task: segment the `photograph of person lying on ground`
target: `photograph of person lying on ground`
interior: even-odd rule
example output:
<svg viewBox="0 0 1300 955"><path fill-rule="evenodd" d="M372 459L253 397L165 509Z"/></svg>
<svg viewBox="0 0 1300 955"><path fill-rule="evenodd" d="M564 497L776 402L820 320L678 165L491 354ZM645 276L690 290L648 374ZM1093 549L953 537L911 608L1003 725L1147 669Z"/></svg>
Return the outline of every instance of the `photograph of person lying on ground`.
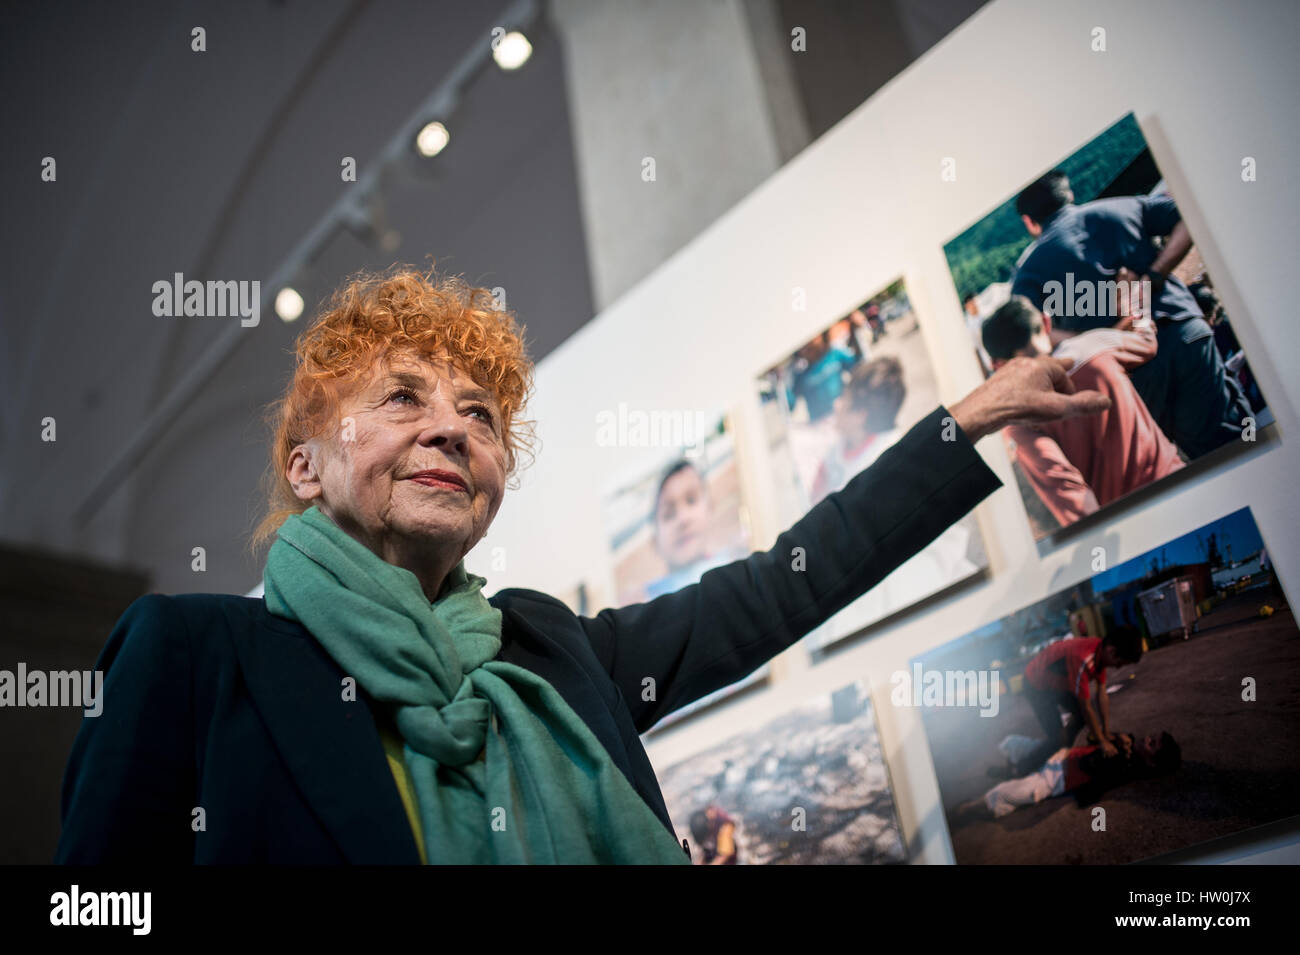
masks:
<svg viewBox="0 0 1300 955"><path fill-rule="evenodd" d="M1261 527L1251 509L1242 507L1076 581L1063 580L1048 595L909 660L913 680L943 691L918 703L957 864L1117 864L1158 859L1222 837L1293 817L1300 811L1300 706L1300 633L1265 544L1264 532L1285 533L1286 526ZM1051 797L1080 791L1095 804ZM946 692L972 686L988 688L979 694Z"/></svg>
<svg viewBox="0 0 1300 955"><path fill-rule="evenodd" d="M1090 805L1109 789L1133 780L1174 773L1181 765L1181 749L1170 733L1164 731L1139 738L1121 733L1112 735L1113 745L1109 754L1098 744L1057 750L1037 772L1004 781L992 787L981 797L967 801L958 806L951 818L958 825L973 819L998 819L1021 807L1036 804L1061 795L1073 794L1080 805Z"/></svg>

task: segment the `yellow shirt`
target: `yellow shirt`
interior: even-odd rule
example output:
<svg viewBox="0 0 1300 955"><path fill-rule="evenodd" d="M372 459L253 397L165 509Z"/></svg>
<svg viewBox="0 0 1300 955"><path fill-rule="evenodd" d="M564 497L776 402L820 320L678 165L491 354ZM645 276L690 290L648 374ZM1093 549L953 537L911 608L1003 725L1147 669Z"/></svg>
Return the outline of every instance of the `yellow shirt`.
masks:
<svg viewBox="0 0 1300 955"><path fill-rule="evenodd" d="M417 845L421 864L427 864L427 858L415 795L404 760L404 745L400 736L381 720L378 726L388 764L393 776Z"/></svg>
<svg viewBox="0 0 1300 955"><path fill-rule="evenodd" d="M404 808L416 842L421 864L428 864L424 840L418 810L418 802L405 764L404 753L404 744L395 727L382 718L376 721L389 767L392 773ZM486 747L478 756L479 761L485 759Z"/></svg>

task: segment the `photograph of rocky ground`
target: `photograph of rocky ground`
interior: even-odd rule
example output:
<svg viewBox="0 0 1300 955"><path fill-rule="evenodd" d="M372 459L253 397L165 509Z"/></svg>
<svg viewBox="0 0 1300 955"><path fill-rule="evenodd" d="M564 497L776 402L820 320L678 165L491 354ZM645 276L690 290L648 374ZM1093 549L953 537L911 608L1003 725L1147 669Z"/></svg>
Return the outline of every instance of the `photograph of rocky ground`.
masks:
<svg viewBox="0 0 1300 955"><path fill-rule="evenodd" d="M699 848L690 828L692 815L713 805L733 821L737 864L868 864L905 862L906 853L897 818L888 773L881 750L869 693L864 684L851 684L674 765L658 774L679 839L689 839L696 862L701 861Z"/></svg>

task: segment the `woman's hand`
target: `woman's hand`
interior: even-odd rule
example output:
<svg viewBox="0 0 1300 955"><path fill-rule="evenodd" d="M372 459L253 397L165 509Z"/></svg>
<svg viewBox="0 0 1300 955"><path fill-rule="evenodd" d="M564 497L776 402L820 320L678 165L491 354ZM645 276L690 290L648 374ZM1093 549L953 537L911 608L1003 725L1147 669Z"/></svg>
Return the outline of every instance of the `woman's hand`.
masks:
<svg viewBox="0 0 1300 955"><path fill-rule="evenodd" d="M1009 424L1034 425L1059 419L1098 413L1111 407L1110 398L1096 391L1076 391L1066 371L1074 364L1072 359L1041 356L1035 358L1017 357L1010 360L981 385L949 409L953 417L972 442Z"/></svg>

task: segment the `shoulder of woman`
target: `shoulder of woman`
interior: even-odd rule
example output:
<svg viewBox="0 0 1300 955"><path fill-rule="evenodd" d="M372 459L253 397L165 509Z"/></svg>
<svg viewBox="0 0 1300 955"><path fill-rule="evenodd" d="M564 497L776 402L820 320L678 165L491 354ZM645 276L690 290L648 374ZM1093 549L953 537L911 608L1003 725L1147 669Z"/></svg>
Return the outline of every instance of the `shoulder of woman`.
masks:
<svg viewBox="0 0 1300 955"><path fill-rule="evenodd" d="M499 610L514 609L526 614L531 610L561 611L572 616L574 612L560 599L542 592L524 588L506 588L489 597L489 602Z"/></svg>
<svg viewBox="0 0 1300 955"><path fill-rule="evenodd" d="M140 596L128 607L119 620L115 632L122 631L134 641L170 645L182 642L196 650L230 645L229 637L232 632L247 632L269 629L292 635L308 636L307 631L299 623L274 616L267 609L263 599L229 594L205 593L166 594L153 593Z"/></svg>

